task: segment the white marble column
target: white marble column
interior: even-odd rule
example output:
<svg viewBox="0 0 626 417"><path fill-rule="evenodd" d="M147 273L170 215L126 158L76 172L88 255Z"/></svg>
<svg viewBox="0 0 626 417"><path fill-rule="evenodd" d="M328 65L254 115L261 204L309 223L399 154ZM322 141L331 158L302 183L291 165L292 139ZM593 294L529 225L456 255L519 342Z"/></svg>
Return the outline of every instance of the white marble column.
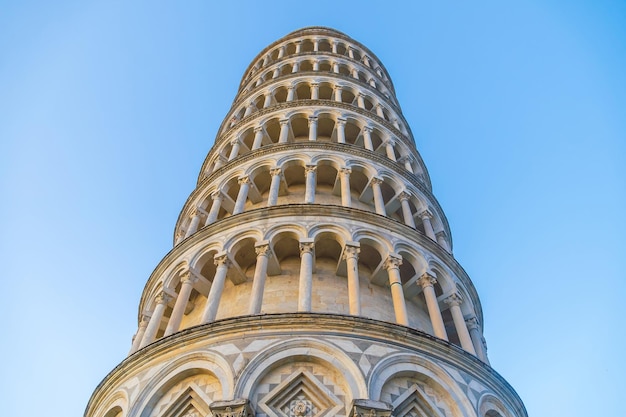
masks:
<svg viewBox="0 0 626 417"><path fill-rule="evenodd" d="M365 107L364 97L363 94L359 93L357 93L357 105L359 108L364 109Z"/></svg>
<svg viewBox="0 0 626 417"><path fill-rule="evenodd" d="M249 102L244 113L244 118L250 115L256 108L256 107L254 104L254 102Z"/></svg>
<svg viewBox="0 0 626 417"><path fill-rule="evenodd" d="M271 106L272 100L272 91L269 91L265 93L263 108L267 108ZM279 69L277 68L274 73L275 74L274 78L277 78L279 74Z"/></svg>
<svg viewBox="0 0 626 417"><path fill-rule="evenodd" d="M279 168L271 168L270 171L271 178L271 182L268 194L268 201L267 205L270 206L276 205L278 198L282 176L282 170Z"/></svg>
<svg viewBox="0 0 626 417"><path fill-rule="evenodd" d="M338 74L340 72L340 68L339 63L335 61L335 62L332 63L333 72Z"/></svg>
<svg viewBox="0 0 626 417"><path fill-rule="evenodd" d="M469 330L470 336L475 350L479 359L488 364L489 364L484 344L483 343L483 339L480 328L480 325L477 318L474 316L465 320L467 326Z"/></svg>
<svg viewBox="0 0 626 417"><path fill-rule="evenodd" d="M301 53L302 40L296 40L295 43L295 48L296 48L295 52L296 54Z"/></svg>
<svg viewBox="0 0 626 417"><path fill-rule="evenodd" d="M443 301L449 306L449 307L460 342L463 349L475 355L476 353L462 313L460 306L462 302L462 299L459 294L452 294Z"/></svg>
<svg viewBox="0 0 626 417"><path fill-rule="evenodd" d="M315 82L310 84L311 92L311 99L314 100L318 100L319 98L319 83L318 83Z"/></svg>
<svg viewBox="0 0 626 417"><path fill-rule="evenodd" d="M277 59L280 59L284 57L286 48L284 45L280 47L278 52Z"/></svg>
<svg viewBox="0 0 626 417"><path fill-rule="evenodd" d="M345 127L347 120L342 118L338 118L336 122L337 136L337 142L342 144L345 143Z"/></svg>
<svg viewBox="0 0 626 417"><path fill-rule="evenodd" d="M287 119L281 119L280 121L279 119L280 126L280 130L278 143L282 144L288 142L289 130L289 120Z"/></svg>
<svg viewBox="0 0 626 417"><path fill-rule="evenodd" d="M287 96L286 101L289 102L294 100L294 94L295 90L294 86L288 86L287 89Z"/></svg>
<svg viewBox="0 0 626 417"><path fill-rule="evenodd" d="M305 203L310 204L314 203L315 199L316 187L316 170L317 166L313 165L306 165L305 168L306 181L305 198Z"/></svg>
<svg viewBox="0 0 626 417"><path fill-rule="evenodd" d="M278 67L273 70L272 79L278 78L278 77L280 74L280 68ZM267 98L266 96L266 103L268 103ZM264 104L264 107L270 106L269 105L269 104L266 106Z"/></svg>
<svg viewBox="0 0 626 417"><path fill-rule="evenodd" d="M343 87L338 85L334 87L334 101L338 102L342 102L342 93Z"/></svg>
<svg viewBox="0 0 626 417"><path fill-rule="evenodd" d="M359 79L359 73L357 69L353 67L351 73L352 77L357 80Z"/></svg>
<svg viewBox="0 0 626 417"><path fill-rule="evenodd" d="M379 103L378 102L375 106L376 112L378 116L384 119L384 114L382 105Z"/></svg>
<svg viewBox="0 0 626 417"><path fill-rule="evenodd" d="M374 151L371 136L372 128L368 126L364 126L362 130L363 137L364 141L364 146L367 150Z"/></svg>
<svg viewBox="0 0 626 417"><path fill-rule="evenodd" d="M313 39L313 50L314 52L318 52L319 50L319 39Z"/></svg>
<svg viewBox="0 0 626 417"><path fill-rule="evenodd" d="M234 159L238 156L240 148L240 143L239 139L236 139L231 141L231 146L232 146L230 154L228 160L230 161Z"/></svg>
<svg viewBox="0 0 626 417"><path fill-rule="evenodd" d="M152 314L149 322L141 342L138 349L140 349L151 343L155 340L157 334L167 305L171 298L168 294L162 292L157 295L155 300L156 306Z"/></svg>
<svg viewBox="0 0 626 417"><path fill-rule="evenodd" d="M226 253L218 254L214 257L214 263L216 266L216 270L210 289L207 299L206 305L201 319L201 323L206 323L214 321L217 315L220 301L230 263Z"/></svg>
<svg viewBox="0 0 626 417"><path fill-rule="evenodd" d="M357 242L350 242L345 245L342 256L346 260L349 306L349 314L354 315L361 315L360 288L358 268L358 258L360 251L360 244Z"/></svg>
<svg viewBox="0 0 626 417"><path fill-rule="evenodd" d="M293 63L292 73L297 73L299 71L300 63L301 62L297 61Z"/></svg>
<svg viewBox="0 0 626 417"><path fill-rule="evenodd" d="M350 46L347 47L348 51L348 56L353 59L354 59L354 49Z"/></svg>
<svg viewBox="0 0 626 417"><path fill-rule="evenodd" d="M226 162L226 161L222 155L218 155L215 162L213 171L215 171L223 166Z"/></svg>
<svg viewBox="0 0 626 417"><path fill-rule="evenodd" d="M309 141L316 141L317 139L317 128L318 118L314 116L312 116L308 118L309 135Z"/></svg>
<svg viewBox="0 0 626 417"><path fill-rule="evenodd" d="M262 143L263 135L263 128L262 126L258 126L254 128L254 130L255 136L253 141L252 150L255 150L261 147Z"/></svg>
<svg viewBox="0 0 626 417"><path fill-rule="evenodd" d="M319 71L319 67L320 63L319 60L315 59L313 61L313 71Z"/></svg>
<svg viewBox="0 0 626 417"><path fill-rule="evenodd" d="M433 229L431 221L432 215L427 209L419 214L423 224L426 236L435 241L436 241L436 237Z"/></svg>
<svg viewBox="0 0 626 417"><path fill-rule="evenodd" d="M341 185L341 195L342 205L345 207L351 207L351 197L350 180L351 168L346 167L339 170L340 181Z"/></svg>
<svg viewBox="0 0 626 417"><path fill-rule="evenodd" d="M368 81L369 85L372 87L377 88L376 82L374 78L370 78Z"/></svg>
<svg viewBox="0 0 626 417"><path fill-rule="evenodd" d="M386 156L393 161L396 161L396 158L394 148L395 143L391 140L388 140L385 142Z"/></svg>
<svg viewBox="0 0 626 417"><path fill-rule="evenodd" d="M450 248L447 241L446 233L444 231L440 231L436 233L436 239L439 245L443 248L448 252L450 252Z"/></svg>
<svg viewBox="0 0 626 417"><path fill-rule="evenodd" d="M332 41L331 44L332 53L336 54L338 53L337 49L338 45L338 43L334 41Z"/></svg>
<svg viewBox="0 0 626 417"><path fill-rule="evenodd" d="M410 196L408 193L403 191L399 195L398 197L401 203L402 211L403 215L403 219L406 225L412 228L415 228L415 224L411 209L409 204Z"/></svg>
<svg viewBox="0 0 626 417"><path fill-rule="evenodd" d="M243 212L247 198L250 185L251 181L247 175L238 179L238 183L240 184L240 187L236 201L233 211L233 215Z"/></svg>
<svg viewBox="0 0 626 417"><path fill-rule="evenodd" d="M376 213L381 215L386 216L386 212L385 205L381 189L381 185L383 181L382 179L375 177L371 181L371 185L372 187L375 207Z"/></svg>
<svg viewBox="0 0 626 417"><path fill-rule="evenodd" d="M412 173L414 172L412 167L411 158L411 157L407 155L401 159L404 164L404 168L408 171Z"/></svg>
<svg viewBox="0 0 626 417"><path fill-rule="evenodd" d="M435 336L448 341L447 331L446 333L445 327L434 288L434 284L437 282L435 278L426 272L416 281L421 287L423 291L429 315Z"/></svg>
<svg viewBox="0 0 626 417"><path fill-rule="evenodd" d="M134 337L133 340L129 355L133 353L138 350L144 336L147 327L149 322L149 317L142 315L137 332Z"/></svg>
<svg viewBox="0 0 626 417"><path fill-rule="evenodd" d="M178 331L193 287L193 284L199 280L189 269L180 276L181 287L165 331L164 336L167 336Z"/></svg>
<svg viewBox="0 0 626 417"><path fill-rule="evenodd" d="M363 55L361 61L362 59L362 61L366 66L370 67L371 65L369 59L366 55Z"/></svg>
<svg viewBox="0 0 626 417"><path fill-rule="evenodd" d="M191 220L186 232L185 237L186 238L190 236L197 231L200 221L201 211L197 208L195 208L190 211Z"/></svg>
<svg viewBox="0 0 626 417"><path fill-rule="evenodd" d="M267 275L267 268L269 259L271 252L268 242L260 242L255 245L255 251L257 255L254 275L252 287L252 296L249 308L249 314L258 314L261 312L265 283Z"/></svg>
<svg viewBox="0 0 626 417"><path fill-rule="evenodd" d="M396 321L399 324L408 326L408 315L400 276L399 267L402 263L401 257L389 255L384 264L384 268L387 270L395 315Z"/></svg>
<svg viewBox="0 0 626 417"><path fill-rule="evenodd" d="M301 258L299 280L299 288L298 311L301 312L311 312L312 294L312 283L313 259L314 241L311 239L307 239L299 242L300 254Z"/></svg>
<svg viewBox="0 0 626 417"><path fill-rule="evenodd" d="M223 194L218 190L211 194L212 204L205 223L205 226L210 224L216 221L218 217L221 208L221 204L223 200Z"/></svg>

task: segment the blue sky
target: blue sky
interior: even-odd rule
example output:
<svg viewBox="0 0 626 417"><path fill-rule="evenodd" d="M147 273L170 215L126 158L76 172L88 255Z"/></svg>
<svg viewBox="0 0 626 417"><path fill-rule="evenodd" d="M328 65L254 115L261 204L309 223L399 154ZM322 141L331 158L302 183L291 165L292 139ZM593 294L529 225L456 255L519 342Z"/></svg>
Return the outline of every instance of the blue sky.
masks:
<svg viewBox="0 0 626 417"><path fill-rule="evenodd" d="M313 1L237 2L230 5L196 1L134 2L110 1L0 2L0 216L4 330L0 395L6 415L80 416L95 386L125 356L136 328L137 305L146 279L172 244L173 226L230 104L246 66L263 47L292 31L311 24L335 27L369 47L388 68L402 107L430 173L435 194L446 213L453 232L455 255L471 276L482 300L491 363L518 391L532 417L622 415L625 336L626 184L626 3L619 1L541 1L517 2L381 2Z"/></svg>

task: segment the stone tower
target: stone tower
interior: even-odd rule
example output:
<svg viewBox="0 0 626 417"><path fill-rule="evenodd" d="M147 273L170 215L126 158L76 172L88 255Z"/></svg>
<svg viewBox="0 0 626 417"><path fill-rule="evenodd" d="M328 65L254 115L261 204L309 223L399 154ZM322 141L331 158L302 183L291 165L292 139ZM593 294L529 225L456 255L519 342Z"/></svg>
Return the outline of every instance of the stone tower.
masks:
<svg viewBox="0 0 626 417"><path fill-rule="evenodd" d="M443 211L432 193L429 177L395 95L393 84L382 63L363 45L336 30L314 26L293 32L264 49L246 69L235 99L202 166L196 187L186 202L176 224L174 246L149 277L139 304L138 327L129 356L100 383L87 406L85 417L199 417L212 416L333 417L384 416L457 417L526 417L525 407L513 389L489 365L482 330L482 307L471 280L453 256L450 230Z"/></svg>

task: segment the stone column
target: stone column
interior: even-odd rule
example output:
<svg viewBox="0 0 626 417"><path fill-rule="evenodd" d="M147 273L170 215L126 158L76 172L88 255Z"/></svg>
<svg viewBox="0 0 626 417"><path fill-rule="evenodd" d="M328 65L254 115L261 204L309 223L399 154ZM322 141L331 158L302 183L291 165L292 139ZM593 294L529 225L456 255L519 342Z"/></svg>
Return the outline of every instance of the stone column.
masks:
<svg viewBox="0 0 626 417"><path fill-rule="evenodd" d="M180 243L184 238L184 233L180 230L176 232L175 237L175 243L176 245Z"/></svg>
<svg viewBox="0 0 626 417"><path fill-rule="evenodd" d="M314 241L311 239L307 239L299 242L301 260L299 280L299 290L298 311L303 312L311 312L312 294L312 283L313 259Z"/></svg>
<svg viewBox="0 0 626 417"><path fill-rule="evenodd" d="M415 228L415 224L411 209L409 204L410 196L409 194L403 191L399 195L398 197L401 203L402 211L403 215L403 219L406 225L410 227Z"/></svg>
<svg viewBox="0 0 626 417"><path fill-rule="evenodd" d="M346 261L348 286L349 306L349 313L352 315L361 315L360 293L360 289L358 269L358 256L360 252L360 244L357 242L346 243L342 256Z"/></svg>
<svg viewBox="0 0 626 417"><path fill-rule="evenodd" d="M252 150L255 150L261 147L263 136L263 130L262 126L258 126L254 128L254 130L255 136L253 141Z"/></svg>
<svg viewBox="0 0 626 417"><path fill-rule="evenodd" d="M375 107L376 108L376 112L378 116L384 119L384 114L383 109L380 103L377 103Z"/></svg>
<svg viewBox="0 0 626 417"><path fill-rule="evenodd" d="M354 59L354 49L350 46L348 46L348 54L350 58Z"/></svg>
<svg viewBox="0 0 626 417"><path fill-rule="evenodd" d="M284 57L285 51L285 47L284 45L279 48L277 59L280 59Z"/></svg>
<svg viewBox="0 0 626 417"><path fill-rule="evenodd" d="M473 345L478 357L485 363L489 363L484 347L478 319L474 316L465 320L467 326L469 330L470 335Z"/></svg>
<svg viewBox="0 0 626 417"><path fill-rule="evenodd" d="M314 203L315 199L316 185L316 165L306 165L305 168L306 182L305 199L305 203L310 204Z"/></svg>
<svg viewBox="0 0 626 417"><path fill-rule="evenodd" d="M165 331L164 336L167 336L178 331L193 287L193 285L198 279L189 269L182 274L180 279L181 283L181 288L177 298Z"/></svg>
<svg viewBox="0 0 626 417"><path fill-rule="evenodd" d="M317 139L317 126L318 118L313 116L312 116L308 118L309 136L309 141L316 141Z"/></svg>
<svg viewBox="0 0 626 417"><path fill-rule="evenodd" d="M197 231L200 221L201 211L197 208L192 209L192 210L190 214L192 217L191 221L188 227L186 232L185 237L186 238L190 236Z"/></svg>
<svg viewBox="0 0 626 417"><path fill-rule="evenodd" d="M372 87L377 88L375 79L374 78L370 78L368 81L369 85Z"/></svg>
<svg viewBox="0 0 626 417"><path fill-rule="evenodd" d="M264 108L270 107L272 100L272 93L271 91L267 91L265 97L263 107ZM277 78L279 74L279 69L277 68L274 72L274 78Z"/></svg>
<svg viewBox="0 0 626 417"><path fill-rule="evenodd" d="M238 183L240 184L240 187L236 201L233 211L233 215L243 212L244 208L246 202L251 180L247 175L238 179Z"/></svg>
<svg viewBox="0 0 626 417"><path fill-rule="evenodd" d="M312 100L316 100L319 99L319 83L311 83L310 88L311 86L311 98Z"/></svg>
<svg viewBox="0 0 626 417"><path fill-rule="evenodd" d="M336 85L334 89L334 101L341 102L342 102L342 90L343 88L344 87Z"/></svg>
<svg viewBox="0 0 626 417"><path fill-rule="evenodd" d="M223 156L222 155L218 155L218 158L217 156L214 166L214 170L212 171L215 171L220 168L225 164L225 160Z"/></svg>
<svg viewBox="0 0 626 417"><path fill-rule="evenodd" d="M448 252L450 252L450 248L447 241L446 237L446 233L444 231L440 231L436 233L436 239L439 245L443 248Z"/></svg>
<svg viewBox="0 0 626 417"><path fill-rule="evenodd" d="M153 312L141 342L138 349L140 349L153 342L155 339L158 332L165 309L168 303L171 299L171 297L162 291L156 298L156 306Z"/></svg>
<svg viewBox="0 0 626 417"><path fill-rule="evenodd" d="M365 55L363 55L362 60L362 61L365 65L369 67L371 66L370 63L369 58Z"/></svg>
<svg viewBox="0 0 626 417"><path fill-rule="evenodd" d="M282 144L288 142L289 128L289 120L287 119L281 119L280 121L279 119L280 127L279 139L278 143Z"/></svg>
<svg viewBox="0 0 626 417"><path fill-rule="evenodd" d="M142 314L142 316L137 332L134 337L130 351L129 355L133 353L138 350L144 336L147 327L149 322L149 318Z"/></svg>
<svg viewBox="0 0 626 417"><path fill-rule="evenodd" d="M345 143L345 126L347 121L346 119L338 118L336 123L337 135L337 142L342 144Z"/></svg>
<svg viewBox="0 0 626 417"><path fill-rule="evenodd" d="M225 281L230 263L226 253L215 255L214 262L217 268L209 292L206 305L201 319L201 323L206 323L214 321L216 317Z"/></svg>
<svg viewBox="0 0 626 417"><path fill-rule="evenodd" d="M422 288L426 302L428 311L435 336L448 341L448 338L444 323L442 318L434 288L434 284L437 282L435 278L426 272L416 281Z"/></svg>
<svg viewBox="0 0 626 417"><path fill-rule="evenodd" d="M396 158L394 148L394 142L390 140L387 140L385 143L387 157L393 161L396 161Z"/></svg>
<svg viewBox="0 0 626 417"><path fill-rule="evenodd" d="M250 102L246 108L245 112L244 113L244 118L248 116L253 112L256 107L254 104L254 102Z"/></svg>
<svg viewBox="0 0 626 417"><path fill-rule="evenodd" d="M255 249L257 256L252 288L252 297L249 308L249 314L258 314L261 312L265 282L267 274L267 266L271 252L269 247L269 243L265 242L260 242L255 245Z"/></svg>
<svg viewBox="0 0 626 417"><path fill-rule="evenodd" d="M364 109L365 107L364 97L363 94L359 93L357 93L357 105L359 108Z"/></svg>
<svg viewBox="0 0 626 417"><path fill-rule="evenodd" d="M452 294L443 301L449 306L452 316L456 331L463 349L475 355L476 353L463 316L460 306L462 302L462 299L459 294Z"/></svg>
<svg viewBox="0 0 626 417"><path fill-rule="evenodd" d="M351 169L347 167L340 169L339 173L341 185L341 193L342 205L345 207L351 207L351 198L350 179Z"/></svg>
<svg viewBox="0 0 626 417"><path fill-rule="evenodd" d="M432 215L427 209L419 214L423 224L426 236L435 241L436 241L436 237L430 220L432 217Z"/></svg>
<svg viewBox="0 0 626 417"><path fill-rule="evenodd" d="M313 61L313 71L319 71L319 60L315 59Z"/></svg>
<svg viewBox="0 0 626 417"><path fill-rule="evenodd" d="M275 68L272 75L272 79L278 78L278 77L280 74L280 68L278 67L276 68ZM267 102L267 96L266 98L266 104ZM268 107L266 106L264 105L264 107Z"/></svg>
<svg viewBox="0 0 626 417"><path fill-rule="evenodd" d="M364 146L367 150L374 151L371 136L372 128L368 126L364 126L362 131L364 140Z"/></svg>
<svg viewBox="0 0 626 417"><path fill-rule="evenodd" d="M339 73L340 67L339 68L339 63L335 61L335 62L332 63L333 71L335 73Z"/></svg>
<svg viewBox="0 0 626 417"><path fill-rule="evenodd" d="M297 54L301 52L302 41L300 40L296 40L295 42L295 46L296 48L295 53Z"/></svg>
<svg viewBox="0 0 626 417"><path fill-rule="evenodd" d="M375 177L371 179L371 184L373 191L374 201L376 213L381 215L386 216L386 212L385 205L380 185L383 181L382 179Z"/></svg>
<svg viewBox="0 0 626 417"><path fill-rule="evenodd" d="M408 171L412 173L413 173L413 169L412 167L410 155L409 157L408 155L403 158L404 168Z"/></svg>
<svg viewBox="0 0 626 417"><path fill-rule="evenodd" d="M299 71L300 63L301 62L297 61L293 63L292 73L297 73Z"/></svg>
<svg viewBox="0 0 626 417"><path fill-rule="evenodd" d="M236 139L231 141L231 146L232 146L230 154L228 160L230 161L234 159L238 156L240 147L240 143L239 139Z"/></svg>
<svg viewBox="0 0 626 417"><path fill-rule="evenodd" d="M397 323L403 325L408 326L408 316L404 296L399 269L399 267L402 263L401 257L390 255L389 256L384 263L384 267L387 271L389 280L392 299L396 320Z"/></svg>
<svg viewBox="0 0 626 417"><path fill-rule="evenodd" d="M294 100L294 86L288 86L287 89L287 96L286 101L289 102Z"/></svg>
<svg viewBox="0 0 626 417"><path fill-rule="evenodd" d="M212 204L208 215L204 226L211 224L217 220L223 199L222 193L219 190L212 193L211 196L212 200Z"/></svg>
<svg viewBox="0 0 626 417"><path fill-rule="evenodd" d="M267 205L270 206L276 205L278 197L282 175L282 170L279 168L270 169L271 181L269 192Z"/></svg>
<svg viewBox="0 0 626 417"><path fill-rule="evenodd" d="M319 50L319 39L313 39L313 50L314 52L318 52Z"/></svg>
<svg viewBox="0 0 626 417"><path fill-rule="evenodd" d="M356 68L352 68L351 74L353 78L358 80L359 78L359 73L357 69Z"/></svg>

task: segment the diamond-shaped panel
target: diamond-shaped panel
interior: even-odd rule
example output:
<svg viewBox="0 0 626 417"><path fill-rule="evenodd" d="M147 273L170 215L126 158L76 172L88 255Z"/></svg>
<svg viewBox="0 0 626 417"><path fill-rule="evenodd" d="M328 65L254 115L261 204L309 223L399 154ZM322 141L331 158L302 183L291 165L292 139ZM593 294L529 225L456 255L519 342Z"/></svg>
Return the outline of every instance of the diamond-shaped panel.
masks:
<svg viewBox="0 0 626 417"><path fill-rule="evenodd" d="M340 400L326 387L308 371L300 371L292 374L271 390L259 403L259 407L270 417L314 417L335 416L343 407Z"/></svg>

